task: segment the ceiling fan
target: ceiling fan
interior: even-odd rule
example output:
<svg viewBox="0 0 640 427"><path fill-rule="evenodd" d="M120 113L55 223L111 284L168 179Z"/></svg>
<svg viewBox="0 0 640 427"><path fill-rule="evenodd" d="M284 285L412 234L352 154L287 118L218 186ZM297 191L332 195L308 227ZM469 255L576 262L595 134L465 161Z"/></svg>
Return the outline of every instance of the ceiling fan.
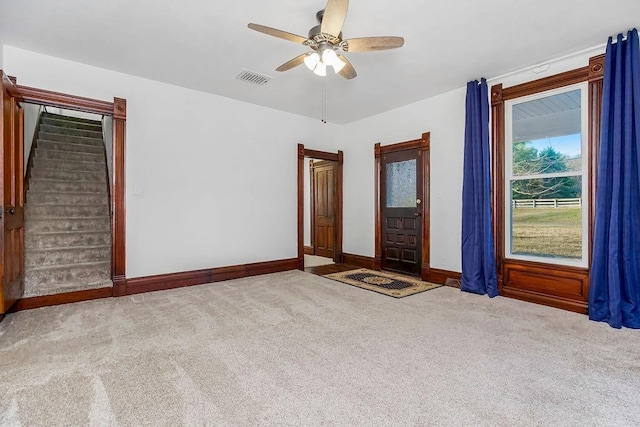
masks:
<svg viewBox="0 0 640 427"><path fill-rule="evenodd" d="M325 76L327 66L332 66L335 72L347 79L354 79L357 75L353 66L341 52L361 52L394 49L403 46L405 40L401 37L390 36L380 37L366 37L343 40L342 35L342 29L348 7L348 0L328 0L326 8L315 14L319 24L310 29L307 38L280 30L253 23L248 24L248 28L276 37L302 44L309 47L312 51L299 55L275 69L280 72L289 70L303 63L318 76Z"/></svg>

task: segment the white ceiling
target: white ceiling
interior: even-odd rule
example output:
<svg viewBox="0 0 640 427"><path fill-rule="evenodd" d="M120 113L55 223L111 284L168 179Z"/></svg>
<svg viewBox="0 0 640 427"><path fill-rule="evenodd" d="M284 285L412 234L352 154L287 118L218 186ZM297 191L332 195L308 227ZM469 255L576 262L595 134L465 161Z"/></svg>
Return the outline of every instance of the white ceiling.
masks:
<svg viewBox="0 0 640 427"><path fill-rule="evenodd" d="M240 1L196 0L0 0L0 43L38 52L320 119L321 109L322 79L302 66L283 73L275 72L276 67L304 51L306 47L248 30L247 23L254 22L305 36L315 23L315 13L326 6L326 0L248 0ZM405 37L405 47L389 51L346 54L358 72L358 77L350 81L334 75L327 77L327 120L336 123L347 123L461 87L469 80L500 75L606 42L607 37L629 29L640 23L640 0L621 0L607 3L601 0L468 0L464 1L372 0L351 0L343 31L345 38L392 35ZM258 86L234 79L243 68L273 76L268 85Z"/></svg>

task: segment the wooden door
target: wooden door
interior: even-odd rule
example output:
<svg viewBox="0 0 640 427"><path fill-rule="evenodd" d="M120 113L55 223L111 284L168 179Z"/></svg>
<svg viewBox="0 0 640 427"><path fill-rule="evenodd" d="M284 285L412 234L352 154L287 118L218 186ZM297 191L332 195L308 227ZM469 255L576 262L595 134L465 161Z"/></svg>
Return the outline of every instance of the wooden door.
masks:
<svg viewBox="0 0 640 427"><path fill-rule="evenodd" d="M24 205L23 182L23 110L18 101L19 95L16 88L4 73L0 71L2 90L0 96L0 136L2 140L0 144L0 163L2 170L0 174L0 189L2 204L0 209L1 223L0 232L3 243L0 247L0 275L2 282L0 288L0 314L4 314L16 300L21 297L24 289Z"/></svg>
<svg viewBox="0 0 640 427"><path fill-rule="evenodd" d="M423 193L423 176L422 157L417 149L411 149L383 154L381 161L382 173L381 186L382 254L381 265L383 269L396 271L420 276L422 267L423 203L419 196Z"/></svg>
<svg viewBox="0 0 640 427"><path fill-rule="evenodd" d="M312 243L315 255L334 259L335 253L335 237L336 175L336 169L337 163L332 161L317 161L311 163L311 171L313 195L312 200Z"/></svg>

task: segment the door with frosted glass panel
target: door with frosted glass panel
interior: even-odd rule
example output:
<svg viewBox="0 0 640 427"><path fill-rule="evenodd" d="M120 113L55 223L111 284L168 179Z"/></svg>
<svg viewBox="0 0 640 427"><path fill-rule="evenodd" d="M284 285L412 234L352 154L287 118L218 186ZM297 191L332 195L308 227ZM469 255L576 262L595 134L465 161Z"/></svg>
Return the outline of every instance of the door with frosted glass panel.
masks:
<svg viewBox="0 0 640 427"><path fill-rule="evenodd" d="M418 149L413 149L384 154L381 161L382 171L381 189L382 209L382 269L417 275L421 275L421 262L422 258L421 247L423 220L423 206L419 196L422 192L423 180L421 158Z"/></svg>

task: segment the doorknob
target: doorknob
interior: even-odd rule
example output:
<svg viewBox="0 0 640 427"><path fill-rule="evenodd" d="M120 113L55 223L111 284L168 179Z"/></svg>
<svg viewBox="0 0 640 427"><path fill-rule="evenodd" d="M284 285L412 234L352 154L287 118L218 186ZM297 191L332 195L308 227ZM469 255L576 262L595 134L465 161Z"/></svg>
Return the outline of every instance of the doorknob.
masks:
<svg viewBox="0 0 640 427"><path fill-rule="evenodd" d="M420 217L422 214L419 212L415 212L414 215L414 217Z"/></svg>
<svg viewBox="0 0 640 427"><path fill-rule="evenodd" d="M8 207L6 210L7 213L12 215L16 212L15 211L14 207Z"/></svg>

